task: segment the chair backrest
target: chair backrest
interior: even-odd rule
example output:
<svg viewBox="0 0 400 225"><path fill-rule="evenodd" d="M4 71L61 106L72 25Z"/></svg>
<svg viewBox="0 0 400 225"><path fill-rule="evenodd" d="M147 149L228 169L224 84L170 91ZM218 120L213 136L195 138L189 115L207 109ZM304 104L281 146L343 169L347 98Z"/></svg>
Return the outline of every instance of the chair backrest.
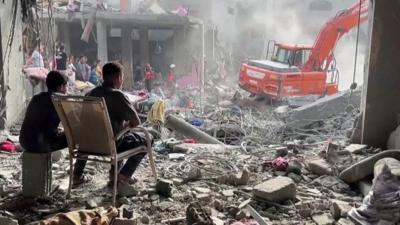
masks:
<svg viewBox="0 0 400 225"><path fill-rule="evenodd" d="M76 96L68 96L54 95L52 99L58 115L64 128L70 150L77 150L81 152L98 155L111 155L116 154L116 145L114 140L114 136L107 108L103 98Z"/></svg>

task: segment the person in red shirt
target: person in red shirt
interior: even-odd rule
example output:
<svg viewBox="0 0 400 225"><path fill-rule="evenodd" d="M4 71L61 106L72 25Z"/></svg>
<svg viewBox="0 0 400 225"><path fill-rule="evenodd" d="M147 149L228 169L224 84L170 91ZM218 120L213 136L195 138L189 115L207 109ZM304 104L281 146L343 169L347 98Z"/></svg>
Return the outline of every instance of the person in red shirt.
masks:
<svg viewBox="0 0 400 225"><path fill-rule="evenodd" d="M170 69L167 76L167 84L170 89L172 94L175 92L176 80L175 71L174 71L176 66L173 64L171 64L170 67Z"/></svg>
<svg viewBox="0 0 400 225"><path fill-rule="evenodd" d="M155 78L155 75L153 70L150 64L148 62L145 66L144 71L144 76L146 88L149 93L151 92L152 87L152 83Z"/></svg>

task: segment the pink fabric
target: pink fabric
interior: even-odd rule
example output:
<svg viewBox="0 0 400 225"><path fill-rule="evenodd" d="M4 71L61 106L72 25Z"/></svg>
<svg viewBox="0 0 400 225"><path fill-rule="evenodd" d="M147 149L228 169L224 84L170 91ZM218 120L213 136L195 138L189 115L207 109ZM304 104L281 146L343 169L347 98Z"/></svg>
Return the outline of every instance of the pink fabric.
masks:
<svg viewBox="0 0 400 225"><path fill-rule="evenodd" d="M45 80L49 71L48 69L44 68L37 68L29 67L31 68L27 68L23 69L24 73L26 74L28 78L31 78L39 80Z"/></svg>
<svg viewBox="0 0 400 225"><path fill-rule="evenodd" d="M194 66L193 64L191 72L188 74L183 76L178 79L177 80L178 87L182 88L191 87L199 87L199 77L196 68L195 64Z"/></svg>
<svg viewBox="0 0 400 225"><path fill-rule="evenodd" d="M276 159L272 161L272 164L275 170L276 169L278 171L286 171L287 168L289 163L288 164L288 160L282 157L280 157L276 158Z"/></svg>
<svg viewBox="0 0 400 225"><path fill-rule="evenodd" d="M182 17L184 17L188 16L188 9L182 6L180 6L175 10L171 12L175 14L176 14Z"/></svg>

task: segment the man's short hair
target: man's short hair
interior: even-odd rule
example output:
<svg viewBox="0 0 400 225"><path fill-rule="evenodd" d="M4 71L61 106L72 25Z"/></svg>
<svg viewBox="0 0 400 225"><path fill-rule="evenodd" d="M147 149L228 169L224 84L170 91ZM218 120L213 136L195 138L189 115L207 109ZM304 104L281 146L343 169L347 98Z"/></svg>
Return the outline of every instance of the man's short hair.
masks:
<svg viewBox="0 0 400 225"><path fill-rule="evenodd" d="M60 86L68 84L67 83L67 78L59 72L57 71L50 71L47 76L46 79L47 90L55 92Z"/></svg>
<svg viewBox="0 0 400 225"><path fill-rule="evenodd" d="M104 65L102 69L102 74L104 82L107 85L113 85L112 81L113 83L114 78L121 76L123 71L123 67L120 63L116 62L109 62Z"/></svg>

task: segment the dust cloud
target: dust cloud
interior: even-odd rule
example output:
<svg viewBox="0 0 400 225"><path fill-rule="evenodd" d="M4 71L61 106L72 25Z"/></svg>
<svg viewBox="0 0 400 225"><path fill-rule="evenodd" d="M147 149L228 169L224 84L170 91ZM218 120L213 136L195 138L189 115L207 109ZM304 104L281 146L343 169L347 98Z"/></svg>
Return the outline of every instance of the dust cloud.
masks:
<svg viewBox="0 0 400 225"><path fill-rule="evenodd" d="M249 58L265 58L268 40L274 40L279 43L306 45L312 46L320 30L328 20L335 16L338 12L351 6L355 1L346 0L324 1L330 2L332 7L328 10L314 10L310 9L310 4L316 1L310 0L235 0L221 0L214 4L213 20L219 29L219 36L222 41L231 42L235 43L246 53ZM336 57L337 67L340 73L340 79L339 86L340 90L348 89L353 81L357 27L355 27L339 41L334 52ZM364 63L367 39L366 37L367 23L361 25L358 54L357 60L356 81L359 86L363 83L363 79ZM243 33L262 32L262 36L257 38L247 39L243 39Z"/></svg>

